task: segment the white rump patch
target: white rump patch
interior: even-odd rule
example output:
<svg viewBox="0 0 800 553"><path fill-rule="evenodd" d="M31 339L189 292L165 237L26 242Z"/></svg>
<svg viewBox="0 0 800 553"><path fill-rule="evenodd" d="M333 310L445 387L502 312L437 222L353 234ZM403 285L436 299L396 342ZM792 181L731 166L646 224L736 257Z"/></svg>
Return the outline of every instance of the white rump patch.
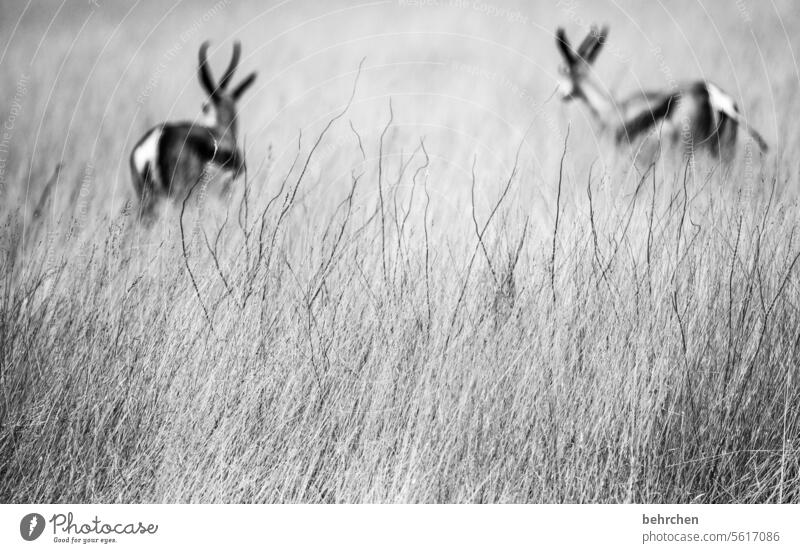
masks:
<svg viewBox="0 0 800 553"><path fill-rule="evenodd" d="M157 160L158 162L158 146L161 135L161 129L158 126L149 132L144 140L139 145L134 153L134 163L139 174L143 175L148 164L150 164L150 174L154 181L157 181L158 177Z"/></svg>
<svg viewBox="0 0 800 553"><path fill-rule="evenodd" d="M738 120L738 112L736 108L734 99L715 85L707 81L706 86L709 96L709 102L714 109L724 113L734 120Z"/></svg>

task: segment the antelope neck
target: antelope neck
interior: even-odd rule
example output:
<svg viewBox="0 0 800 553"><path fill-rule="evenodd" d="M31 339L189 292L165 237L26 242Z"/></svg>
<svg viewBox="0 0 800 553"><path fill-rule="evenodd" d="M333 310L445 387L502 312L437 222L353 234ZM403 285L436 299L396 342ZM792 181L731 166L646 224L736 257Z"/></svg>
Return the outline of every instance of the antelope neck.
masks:
<svg viewBox="0 0 800 553"><path fill-rule="evenodd" d="M589 77L581 83L579 90L580 94L594 116L602 126L607 126L613 118L616 109L613 98L607 93L595 79Z"/></svg>

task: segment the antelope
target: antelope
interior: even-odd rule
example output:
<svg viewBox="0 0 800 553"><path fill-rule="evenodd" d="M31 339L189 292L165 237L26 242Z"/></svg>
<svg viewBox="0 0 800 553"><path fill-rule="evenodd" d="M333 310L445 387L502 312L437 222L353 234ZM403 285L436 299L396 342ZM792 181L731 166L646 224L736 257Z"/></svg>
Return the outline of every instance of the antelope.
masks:
<svg viewBox="0 0 800 553"><path fill-rule="evenodd" d="M209 163L219 166L225 175L231 177L229 183L236 180L245 168L244 156L237 146L237 120L236 103L255 80L256 72L251 73L232 89L228 89L231 79L238 65L242 47L239 41L234 42L232 56L228 67L217 84L213 77L207 60L208 40L199 47L199 80L209 98L202 104L203 118L201 122L164 122L148 130L132 149L130 160L133 186L140 202L140 216L149 220L161 199L169 197L175 199L185 197L200 180Z"/></svg>
<svg viewBox="0 0 800 553"><path fill-rule="evenodd" d="M556 30L556 44L565 63L560 68L559 89L564 102L577 98L586 104L602 132L609 132L618 146L626 142L630 144L650 130L657 130L670 139L673 145L679 140L683 141L685 155L692 155L700 148L710 153L712 157L730 160L733 156L737 133L737 126L741 125L755 141L762 152L767 152L767 144L758 132L750 127L741 115L733 98L716 85L708 81L696 81L679 85L674 90L637 93L618 101L611 96L593 72L592 66L608 37L608 27L598 28L594 25L577 50L573 49L562 27Z"/></svg>

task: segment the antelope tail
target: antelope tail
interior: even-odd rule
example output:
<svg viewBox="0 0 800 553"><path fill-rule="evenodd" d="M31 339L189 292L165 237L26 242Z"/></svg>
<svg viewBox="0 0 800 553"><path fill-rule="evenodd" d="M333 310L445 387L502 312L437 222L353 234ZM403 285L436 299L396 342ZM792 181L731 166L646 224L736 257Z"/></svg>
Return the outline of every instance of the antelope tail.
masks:
<svg viewBox="0 0 800 553"><path fill-rule="evenodd" d="M737 108L733 98L712 83L706 83L710 103L712 108L726 115L734 121L746 131L755 141L762 152L767 152L769 148L763 137L754 129L748 124Z"/></svg>

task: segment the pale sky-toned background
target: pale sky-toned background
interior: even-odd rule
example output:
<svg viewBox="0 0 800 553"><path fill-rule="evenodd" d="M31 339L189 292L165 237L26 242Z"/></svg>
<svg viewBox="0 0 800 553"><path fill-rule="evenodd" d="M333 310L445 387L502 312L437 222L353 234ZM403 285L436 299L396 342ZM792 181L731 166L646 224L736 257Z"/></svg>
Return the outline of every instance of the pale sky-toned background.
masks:
<svg viewBox="0 0 800 553"><path fill-rule="evenodd" d="M579 42L591 21L610 24L610 40L595 69L609 88L619 94L697 78L711 79L735 96L745 114L780 152L796 142L789 113L797 113L798 70L794 56L800 28L796 2L732 2L689 0L662 2L515 2L479 0L340 2L246 2L223 0L219 2L34 2L2 5L0 65L2 98L13 98L21 77L29 78L14 125L6 176L13 201L24 202L60 161L64 167L59 184L79 179L91 163L93 176L92 210L114 208L131 196L126 156L145 129L160 121L197 118L203 97L196 75L197 48L204 39L212 40L212 67L218 76L227 62L233 39L243 41L239 78L256 69L259 78L240 104L240 131L251 169L263 166L271 155L275 167L288 166L295 153L298 133L303 130L304 147L348 97L358 62L366 57L354 104L347 116L362 135L368 159L377 157L378 138L388 118L388 101L392 98L395 119L386 152L405 156L425 137L438 192L458 203L476 156L479 177L498 180L508 169L524 130L532 124L524 149L524 176L532 183L552 180L568 124L577 166L585 166L604 151L584 108L552 98L559 60L553 41L554 28L563 25L574 42ZM311 168L317 181L345 182L359 156L348 124L333 129ZM25 182L26 195L13 183Z"/></svg>

